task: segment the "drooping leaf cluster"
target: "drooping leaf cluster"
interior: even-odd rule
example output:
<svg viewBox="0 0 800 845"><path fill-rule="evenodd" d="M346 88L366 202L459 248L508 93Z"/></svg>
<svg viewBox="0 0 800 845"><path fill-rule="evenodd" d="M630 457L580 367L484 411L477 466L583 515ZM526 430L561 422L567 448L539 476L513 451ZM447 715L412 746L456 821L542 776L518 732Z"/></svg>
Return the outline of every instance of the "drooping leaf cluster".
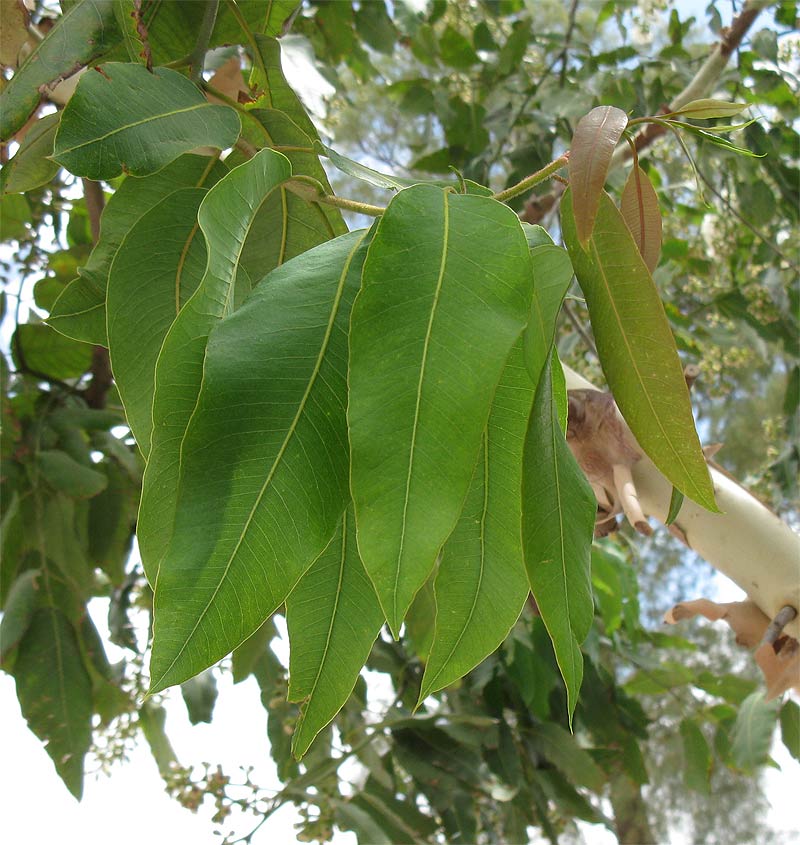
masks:
<svg viewBox="0 0 800 845"><path fill-rule="evenodd" d="M291 801L308 804L321 788L329 801L308 828L322 836L328 823L355 830L363 840L418 841L437 833L471 842L484 830L515 842L534 823L555 841L565 817L612 825L591 797L644 785L647 718L638 703L637 676L622 689L604 662L604 649L641 638L628 562L591 544L597 503L566 443L566 396L557 345L562 304L576 274L604 375L639 444L681 494L715 508L678 354L689 345L679 306L661 299L679 247L661 239L661 181L652 166L628 165L618 204L605 190L614 151L635 128L625 111L657 112L660 91L579 93L583 76L614 65L622 55L570 61L568 43L533 91L517 90L496 117L487 92L520 84L519 66L538 37L521 4L485 4L491 15L470 29L442 2L423 15L377 3L220 3L212 32L204 32L203 4L80 1L70 6L16 71L2 93L2 138L17 144L3 174L3 236L29 248L25 270L46 266L35 303L49 318L19 323L10 344L15 375L4 372L3 665L15 675L21 708L69 788L79 796L94 712L105 722L135 714L163 772L174 762L157 705L138 706L117 684L85 606L93 596L111 596L111 641L139 653L129 614L133 605L153 613L150 693L181 683L192 722L210 720L216 690L209 669L231 652L236 681L255 674L268 710L272 749ZM390 83L386 94L403 114L437 118L443 145L418 156L411 176L386 176L327 147L282 72L280 36L289 27L307 40L333 79L374 81L382 58L405 48L426 73ZM745 696L706 690L726 702L680 724L689 789L707 790L714 759L698 718L718 726L720 762L747 769L763 763L776 712ZM505 156L509 186L558 157L558 135L549 125L533 133L525 97L546 115L545 88L566 97L550 116L568 125L570 190L560 200L564 250L491 194L492 168ZM659 119L731 156L733 145L685 121L729 118L742 107L706 99ZM371 773L362 791L349 800L334 796L338 765L328 725L333 718L350 751ZM365 727L363 665L391 675L398 699L381 726ZM745 293L735 287L716 299L793 354L796 327L787 316L778 328L749 314ZM380 207L336 197L318 155L383 192ZM34 232L71 199L66 250L41 257ZM269 649L275 613L285 613L291 646L289 676ZM36 111L75 66L86 66L72 95L55 113ZM110 191L96 232L98 209L70 194L73 176ZM221 88L198 73L194 51L239 44L210 54ZM744 129L759 155L783 142L755 124ZM341 208L376 216L374 225L348 232ZM504 134L534 141L502 155L493 140ZM487 98L455 90L455 81L472 73ZM128 561L134 526L147 586ZM772 178L791 193L791 176L772 161ZM221 66L231 60L235 85L225 84ZM382 730L390 750L375 750Z"/></svg>

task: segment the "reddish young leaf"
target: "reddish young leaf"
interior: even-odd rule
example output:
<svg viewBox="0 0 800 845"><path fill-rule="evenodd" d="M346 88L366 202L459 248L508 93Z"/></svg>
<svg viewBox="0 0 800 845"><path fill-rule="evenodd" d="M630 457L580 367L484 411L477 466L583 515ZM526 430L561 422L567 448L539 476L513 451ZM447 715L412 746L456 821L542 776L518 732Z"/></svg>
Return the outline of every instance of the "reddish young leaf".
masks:
<svg viewBox="0 0 800 845"><path fill-rule="evenodd" d="M641 255L651 274L658 264L661 249L662 223L657 195L647 174L637 165L632 169L622 192L620 210L625 221L632 234Z"/></svg>
<svg viewBox="0 0 800 845"><path fill-rule="evenodd" d="M569 171L574 217L579 241L585 247L591 235L606 177L614 150L628 122L627 113L615 107L601 106L593 109L579 121L573 137L570 152Z"/></svg>

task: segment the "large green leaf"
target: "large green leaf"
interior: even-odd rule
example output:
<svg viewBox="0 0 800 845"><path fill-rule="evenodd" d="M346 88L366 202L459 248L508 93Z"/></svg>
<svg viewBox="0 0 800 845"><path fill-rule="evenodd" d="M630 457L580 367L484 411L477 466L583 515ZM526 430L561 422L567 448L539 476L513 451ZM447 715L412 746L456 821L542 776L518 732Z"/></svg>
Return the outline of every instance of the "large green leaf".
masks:
<svg viewBox="0 0 800 845"><path fill-rule="evenodd" d="M53 306L48 321L58 331L72 338L94 344L107 345L105 300L110 267L122 240L140 218L172 192L188 187L209 188L227 172L227 168L215 158L185 154L157 173L146 178L127 178L112 196L102 214L99 240L92 252L86 266L79 268L79 277L70 282Z"/></svg>
<svg viewBox="0 0 800 845"><path fill-rule="evenodd" d="M248 162L233 170L209 192L198 213L198 221L205 237L208 254L206 271L200 285L168 330L156 363L152 416L151 450L145 473L137 532L145 571L152 585L172 531L180 463L180 449L189 419L195 407L203 374L203 365L208 335L214 325L233 310L236 277L245 243L259 212L291 174L291 167L285 157L270 150L263 150Z"/></svg>
<svg viewBox="0 0 800 845"><path fill-rule="evenodd" d="M463 676L494 650L505 638L518 617L529 591L522 553L520 492L521 488L523 442L535 390L523 362L522 342L518 341L510 356L497 389L484 436L484 441L461 517L444 547L435 582L436 600L436 629L419 696L420 701Z"/></svg>
<svg viewBox="0 0 800 845"><path fill-rule="evenodd" d="M48 157L52 154L54 140L60 117L59 113L46 115L35 122L26 134L16 153L3 169L0 178L3 193L26 192L49 182L55 175L60 167Z"/></svg>
<svg viewBox="0 0 800 845"><path fill-rule="evenodd" d="M53 159L76 175L98 180L112 178L122 173L144 176L156 173L180 155L200 146L209 146L224 149L234 144L241 132L238 114L229 106L211 104L193 83L177 72L166 68L156 68L152 73L139 64L105 63L96 72L84 75L64 110L55 141Z"/></svg>
<svg viewBox="0 0 800 845"><path fill-rule="evenodd" d="M319 731L329 723L349 697L383 623L383 615L372 585L358 556L352 508L349 508L326 550L307 571L287 599L287 623L291 646L289 700L303 703L292 741L292 751L297 759L302 757Z"/></svg>
<svg viewBox="0 0 800 845"><path fill-rule="evenodd" d="M596 500L586 479L571 453L559 424L553 393L551 367L543 367L527 430L523 459L522 502L522 542L530 586L553 645L557 661L566 685L570 720L574 710L583 675L583 664L580 646L590 630L593 617L590 556L596 510Z"/></svg>
<svg viewBox="0 0 800 845"><path fill-rule="evenodd" d="M82 0L65 13L30 54L0 94L0 140L7 141L24 125L45 94L63 79L107 52L120 38L115 22L112 0Z"/></svg>
<svg viewBox="0 0 800 845"><path fill-rule="evenodd" d="M781 734L784 745L790 753L795 759L800 759L800 708L792 699L787 699L784 703L780 711Z"/></svg>
<svg viewBox="0 0 800 845"><path fill-rule="evenodd" d="M163 689L202 670L242 643L278 607L329 542L348 500L348 457L345 409L348 322L366 249L363 232L345 235L306 253L273 272L236 313L218 325L210 337L203 372L202 388L181 448L181 473L172 539L160 567L155 592L155 637L151 667L153 690ZM170 525L154 533L150 518L149 547L156 549L170 536ZM181 366L172 376L180 386L188 381ZM174 325L192 307L192 299ZM156 460L156 440L149 464Z"/></svg>
<svg viewBox="0 0 800 845"><path fill-rule="evenodd" d="M149 454L156 361L166 333L180 310L202 279L206 261L206 247L197 220L198 209L207 192L200 188L185 188L172 193L140 218L125 237L116 254L109 273L107 296L107 332L112 369L129 424L143 455Z"/></svg>
<svg viewBox="0 0 800 845"><path fill-rule="evenodd" d="M607 194L602 194L596 227L586 250L580 245L567 194L562 205L562 221L564 236L577 277L586 298L599 355L611 392L639 444L669 481L688 497L710 510L716 511L713 487L694 424L688 391L672 334L657 289L621 214Z"/></svg>
<svg viewBox="0 0 800 845"><path fill-rule="evenodd" d="M83 787L83 760L91 741L92 695L90 678L83 663L74 630L63 613L53 608L45 608L37 611L19 646L14 672L21 711L33 733L43 741L59 775L74 796L80 799Z"/></svg>
<svg viewBox="0 0 800 845"><path fill-rule="evenodd" d="M354 499L360 552L395 637L406 611L434 565L439 550L455 526L470 483L494 393L512 345L527 322L531 295L531 265L526 239L513 211L489 198L455 194L426 184L405 189L394 197L380 223L365 266L362 287L354 307L350 341L350 396L348 410L352 456L351 485Z"/></svg>
<svg viewBox="0 0 800 845"><path fill-rule="evenodd" d="M568 206L574 218L578 242L585 247L592 232L605 182L615 148L628 124L627 113L613 106L598 106L585 115L577 124L570 148L569 171L571 189L569 198L565 196L561 207Z"/></svg>

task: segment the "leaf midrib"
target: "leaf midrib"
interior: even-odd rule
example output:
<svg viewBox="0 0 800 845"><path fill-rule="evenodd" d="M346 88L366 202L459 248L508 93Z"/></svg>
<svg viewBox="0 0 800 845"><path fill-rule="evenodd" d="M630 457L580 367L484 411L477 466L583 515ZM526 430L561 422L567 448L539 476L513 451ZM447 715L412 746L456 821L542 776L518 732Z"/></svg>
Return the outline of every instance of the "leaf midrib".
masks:
<svg viewBox="0 0 800 845"><path fill-rule="evenodd" d="M409 456L409 463L405 488L400 537L392 599L393 610L391 627L396 636L399 632L398 607L398 591L405 541L411 481L414 463L422 390L426 369L429 347L433 324L437 311L446 266L449 240L449 214L448 193L442 192L444 202L442 255L429 319L424 341L420 371L416 394L416 400Z"/></svg>
<svg viewBox="0 0 800 845"><path fill-rule="evenodd" d="M650 411L665 442L680 465L686 477L688 484L701 499L705 499L692 480L691 475L679 452L675 449L669 436L663 426L659 415L654 408L650 395L628 339L602 263L597 248L595 240L592 236L590 242L592 253L592 259L597 267L599 276L605 288L609 303L615 319L633 370Z"/></svg>
<svg viewBox="0 0 800 845"><path fill-rule="evenodd" d="M470 624L475 613L485 572L486 562L486 521L489 504L489 457L488 424L484 434L484 457L483 464L484 492L479 534L480 550L480 556L479 575L471 606L458 636L450 651L439 669L426 685L427 690L434 691L436 682L447 667L461 642Z"/></svg>
<svg viewBox="0 0 800 845"><path fill-rule="evenodd" d="M181 114L201 109L219 107L214 104L206 102L202 102L168 112L163 113L153 116L149 116L137 121L131 123L116 127L103 135L95 137L71 147L60 150L53 157L57 159L81 149L101 142L116 135L141 125L165 119Z"/></svg>
<svg viewBox="0 0 800 845"><path fill-rule="evenodd" d="M336 592L325 642L317 671L309 692L305 697L306 707L302 712L297 728L297 737L301 735L305 727L307 715L325 665L329 651L341 596L344 573L348 548L347 540L346 517L342 516L342 539L340 548L339 567Z"/></svg>

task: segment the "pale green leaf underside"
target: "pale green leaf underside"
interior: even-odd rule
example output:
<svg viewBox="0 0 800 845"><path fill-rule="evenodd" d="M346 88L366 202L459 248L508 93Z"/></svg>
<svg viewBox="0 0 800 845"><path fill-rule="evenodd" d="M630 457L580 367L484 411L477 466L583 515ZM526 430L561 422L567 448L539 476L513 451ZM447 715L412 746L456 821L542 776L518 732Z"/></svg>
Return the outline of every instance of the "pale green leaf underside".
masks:
<svg viewBox="0 0 800 845"><path fill-rule="evenodd" d="M586 299L601 363L615 400L639 444L669 481L691 499L710 510L716 511L713 487L694 424L689 396L675 344L657 289L622 216L608 195L604 193L601 198L595 229L586 252L579 244L569 201L562 204L562 221L564 236L577 277Z"/></svg>
<svg viewBox="0 0 800 845"><path fill-rule="evenodd" d="M556 322L565 295L573 276L573 269L566 250L554 245L535 246L531 251L534 282L531 317L523 335L525 362L534 383L538 382L542 370L548 360L555 336Z"/></svg>
<svg viewBox="0 0 800 845"><path fill-rule="evenodd" d="M172 533L180 463L181 444L200 390L207 339L211 328L233 309L235 279L248 233L258 212L291 172L289 162L278 153L266 149L242 166L233 170L211 190L200 206L198 221L206 241L207 265L202 282L169 328L156 363L152 416L151 448L144 476L137 531L144 570L152 585Z"/></svg>
<svg viewBox="0 0 800 845"><path fill-rule="evenodd" d="M591 588L590 556L597 502L586 479L571 453L558 423L550 367L545 367L537 389L524 446L522 493L522 535L525 563L531 589L553 644L557 661L566 685L570 720L575 707L583 675L583 664L580 646L588 633L593 616Z"/></svg>
<svg viewBox="0 0 800 845"><path fill-rule="evenodd" d="M66 336L92 344L107 345L106 322L106 292L110 267L122 241L139 219L171 193L183 188L198 187L209 188L227 173L226 166L213 158L187 154L177 159L158 173L148 177L126 179L111 197L102 214L100 237L85 266L79 269L79 277L70 282L56 301L48 319L53 327Z"/></svg>
<svg viewBox="0 0 800 845"><path fill-rule="evenodd" d="M330 722L349 697L383 623L383 614L373 587L358 556L352 508L348 508L327 548L307 571L287 599L287 623L291 647L290 660L289 700L304 703L293 737L292 749L296 759L302 757L318 732Z"/></svg>
<svg viewBox="0 0 800 845"><path fill-rule="evenodd" d="M202 388L181 449L182 463L173 535L158 574L155 595L155 637L151 670L154 691L181 681L214 663L246 639L278 607L329 542L348 500L348 457L346 419L347 327L365 253L363 231L342 236L302 255L270 274L238 311L220 324L209 338Z"/></svg>
<svg viewBox="0 0 800 845"><path fill-rule="evenodd" d="M113 178L121 173L144 176L157 172L180 155L201 146L211 146L222 149L232 146L239 136L240 122L237 113L231 107L209 103L198 88L178 72L165 68L155 68L152 73L139 64L105 63L98 72L84 74L63 113L55 141L53 159L74 174L97 180Z"/></svg>
<svg viewBox="0 0 800 845"><path fill-rule="evenodd" d="M172 193L142 217L124 238L111 266L107 294L107 335L112 368L130 427L143 455L147 456L150 448L155 367L163 339L182 306L203 278L206 261L205 243L197 222L197 211L207 192L200 188L186 188Z"/></svg>
<svg viewBox="0 0 800 845"><path fill-rule="evenodd" d="M420 700L462 677L493 651L505 638L518 617L529 591L522 553L520 500L523 444L534 391L523 360L522 342L518 341L511 353L496 392L478 461L461 517L444 547L436 578L436 629L420 692Z"/></svg>
<svg viewBox="0 0 800 845"><path fill-rule="evenodd" d="M351 481L360 553L395 636L415 594L431 572L439 550L455 526L467 491L495 390L512 345L527 322L530 305L531 273L527 243L517 217L506 207L486 197L450 193L433 186L419 185L397 193L380 222L365 265L362 287L354 306L350 342L349 400L348 413L352 458Z"/></svg>

